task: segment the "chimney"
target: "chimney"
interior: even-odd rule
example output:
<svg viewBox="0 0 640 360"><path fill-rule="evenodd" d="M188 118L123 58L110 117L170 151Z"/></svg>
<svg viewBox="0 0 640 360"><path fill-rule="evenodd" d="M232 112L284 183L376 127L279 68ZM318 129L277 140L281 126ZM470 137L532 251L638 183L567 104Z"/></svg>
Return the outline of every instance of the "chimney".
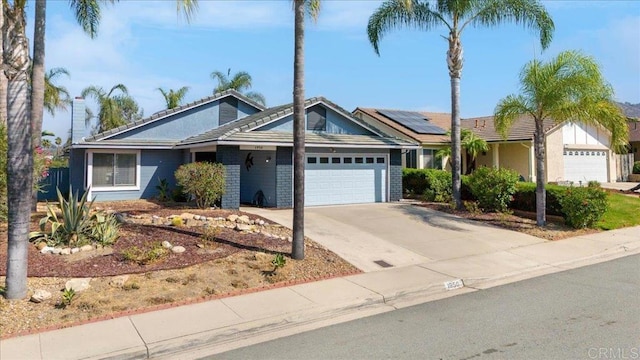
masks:
<svg viewBox="0 0 640 360"><path fill-rule="evenodd" d="M76 144L83 140L86 134L85 117L85 100L81 97L75 97L72 102L71 131L71 143Z"/></svg>

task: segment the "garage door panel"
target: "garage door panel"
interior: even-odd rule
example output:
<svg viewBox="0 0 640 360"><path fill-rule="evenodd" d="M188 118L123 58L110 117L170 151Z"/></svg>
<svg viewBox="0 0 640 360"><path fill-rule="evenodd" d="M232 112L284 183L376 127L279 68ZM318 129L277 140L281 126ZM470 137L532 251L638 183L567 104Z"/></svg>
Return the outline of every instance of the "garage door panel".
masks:
<svg viewBox="0 0 640 360"><path fill-rule="evenodd" d="M366 158L371 156L364 155L352 157L363 158L363 163L349 163L345 161L325 163L319 163L319 159L315 164L307 162L305 173L305 204L310 206L321 205L379 202L386 201L386 161L379 163L366 163ZM310 154L307 156L318 159L322 156Z"/></svg>
<svg viewBox="0 0 640 360"><path fill-rule="evenodd" d="M607 151L601 150L564 150L564 180L569 181L586 183L589 181L608 182Z"/></svg>

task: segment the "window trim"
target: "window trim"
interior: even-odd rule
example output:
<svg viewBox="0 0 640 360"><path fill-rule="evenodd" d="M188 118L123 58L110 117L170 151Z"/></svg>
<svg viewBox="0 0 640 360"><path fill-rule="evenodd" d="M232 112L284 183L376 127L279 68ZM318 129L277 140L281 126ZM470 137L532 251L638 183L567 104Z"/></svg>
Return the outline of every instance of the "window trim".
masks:
<svg viewBox="0 0 640 360"><path fill-rule="evenodd" d="M86 173L87 185L91 185L91 192L125 191L140 190L141 156L141 150L132 150L110 149L95 149L87 151L87 160ZM105 186L93 187L93 153L110 154L136 154L136 174L135 185L119 186L113 186L109 187Z"/></svg>

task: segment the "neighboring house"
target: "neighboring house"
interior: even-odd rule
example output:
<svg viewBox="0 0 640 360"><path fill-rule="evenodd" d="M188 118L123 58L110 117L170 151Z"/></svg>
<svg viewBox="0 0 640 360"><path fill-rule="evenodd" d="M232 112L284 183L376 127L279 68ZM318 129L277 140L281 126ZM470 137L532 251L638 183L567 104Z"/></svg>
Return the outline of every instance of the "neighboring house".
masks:
<svg viewBox="0 0 640 360"><path fill-rule="evenodd" d="M260 203L269 207L287 208L293 206L293 164L292 104L266 109L232 89L190 104L157 113L148 118L84 139L84 100L74 99L70 169L72 186L76 189L85 189L91 186L91 193L98 201L152 198L157 195L156 187L161 179L166 179L171 187L175 186L174 172L182 164L197 161L216 161L226 166L226 192L221 202L223 208L237 209L241 203ZM397 139L354 117L350 113L322 97L306 99L306 137L305 206L394 201L401 199L401 152L405 149L414 149L418 146L410 141Z"/></svg>
<svg viewBox="0 0 640 360"><path fill-rule="evenodd" d="M450 128L450 114L442 113L418 112L384 109L364 108L358 107L353 112L354 116L395 136L417 142L421 145L421 149L408 150L404 152L403 161L403 166L410 168L430 168L443 169L442 160L435 156L436 152L441 149L449 146L450 136L446 135L446 131Z"/></svg>
<svg viewBox="0 0 640 360"><path fill-rule="evenodd" d="M640 161L640 118L628 122L629 128L629 134L630 152L634 154L634 161Z"/></svg>
<svg viewBox="0 0 640 360"><path fill-rule="evenodd" d="M547 182L557 182L568 181L585 183L591 180L602 182L616 182L616 167L614 153L610 148L609 137L607 131L577 123L566 123L555 125L549 120L545 125L546 133L546 159L545 166ZM476 166L501 167L516 170L523 180L535 181L535 160L533 144L534 124L533 120L525 117L520 118L514 123L505 139L496 131L492 117L461 119L461 127L470 130L488 142L490 149L476 157ZM422 146L422 161L404 163L405 167L425 168L441 166L431 166L429 155L438 149L449 145L449 138L432 128L434 125L442 130L450 130L450 114L403 111L390 111L384 109L356 108L353 114L374 126L385 125L392 128L407 139L420 142ZM462 156L462 168L464 173L467 166L466 156ZM411 129L413 128L423 129L423 134ZM420 126L419 118L427 125Z"/></svg>

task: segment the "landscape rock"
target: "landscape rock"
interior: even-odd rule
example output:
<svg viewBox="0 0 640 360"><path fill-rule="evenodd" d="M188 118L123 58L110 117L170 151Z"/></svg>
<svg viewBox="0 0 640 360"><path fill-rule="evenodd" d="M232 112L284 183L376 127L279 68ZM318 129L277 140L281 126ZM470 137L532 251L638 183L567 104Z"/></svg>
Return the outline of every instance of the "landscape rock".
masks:
<svg viewBox="0 0 640 360"><path fill-rule="evenodd" d="M231 222L236 222L236 221L239 217L239 216L235 214L232 214L230 215L225 219Z"/></svg>
<svg viewBox="0 0 640 360"><path fill-rule="evenodd" d="M265 225L265 221L260 219L258 221L257 219L257 223L261 226L264 226Z"/></svg>
<svg viewBox="0 0 640 360"><path fill-rule="evenodd" d="M80 252L80 248L76 247L71 249L71 254L74 254Z"/></svg>
<svg viewBox="0 0 640 360"><path fill-rule="evenodd" d="M194 215L193 218L195 220L201 220L201 216L199 215Z"/></svg>
<svg viewBox="0 0 640 360"><path fill-rule="evenodd" d="M175 246L171 248L171 251L175 253L182 253L186 251L186 249L182 246Z"/></svg>
<svg viewBox="0 0 640 360"><path fill-rule="evenodd" d="M31 295L30 301L36 303L40 303L52 297L52 294L48 291L41 289L37 289L39 290L36 290L32 296Z"/></svg>
<svg viewBox="0 0 640 360"><path fill-rule="evenodd" d="M171 249L173 247L171 243L165 240L161 243L162 247L166 248L167 249Z"/></svg>
<svg viewBox="0 0 640 360"><path fill-rule="evenodd" d="M115 216L117 222L120 223L125 223L127 222L126 217L125 219L126 214L116 212L114 216Z"/></svg>
<svg viewBox="0 0 640 360"><path fill-rule="evenodd" d="M55 249L52 247L46 246L39 250L42 254L53 253L51 252Z"/></svg>
<svg viewBox="0 0 640 360"><path fill-rule="evenodd" d="M241 215L243 216L239 216L235 221L240 224L250 224L251 222L251 221L247 215Z"/></svg>
<svg viewBox="0 0 640 360"><path fill-rule="evenodd" d="M288 238L287 236L287 241L290 242L292 242L292 238L290 235Z"/></svg>
<svg viewBox="0 0 640 360"><path fill-rule="evenodd" d="M191 213L185 212L180 215L181 218L186 220L189 219L193 219L195 215Z"/></svg>
<svg viewBox="0 0 640 360"><path fill-rule="evenodd" d="M90 251L94 249L95 248L91 245L85 245L81 247L80 246L80 251Z"/></svg>
<svg viewBox="0 0 640 360"><path fill-rule="evenodd" d="M60 248L53 248L51 251L52 254L56 254L57 255L61 253L62 249Z"/></svg>
<svg viewBox="0 0 640 360"><path fill-rule="evenodd" d="M118 288L122 288L128 280L129 279L129 275L120 275L122 276L117 276L112 279L109 283L110 286Z"/></svg>
<svg viewBox="0 0 640 360"><path fill-rule="evenodd" d="M91 278L75 278L66 282L65 287L66 291L72 289L77 293L81 292L89 288L90 286L89 281L90 283Z"/></svg>
<svg viewBox="0 0 640 360"><path fill-rule="evenodd" d="M47 245L46 242L39 242L36 246L39 251L40 251L44 248L48 246Z"/></svg>
<svg viewBox="0 0 640 360"><path fill-rule="evenodd" d="M252 230L252 226L248 224L239 223L235 225L235 230L240 231L250 231Z"/></svg>

